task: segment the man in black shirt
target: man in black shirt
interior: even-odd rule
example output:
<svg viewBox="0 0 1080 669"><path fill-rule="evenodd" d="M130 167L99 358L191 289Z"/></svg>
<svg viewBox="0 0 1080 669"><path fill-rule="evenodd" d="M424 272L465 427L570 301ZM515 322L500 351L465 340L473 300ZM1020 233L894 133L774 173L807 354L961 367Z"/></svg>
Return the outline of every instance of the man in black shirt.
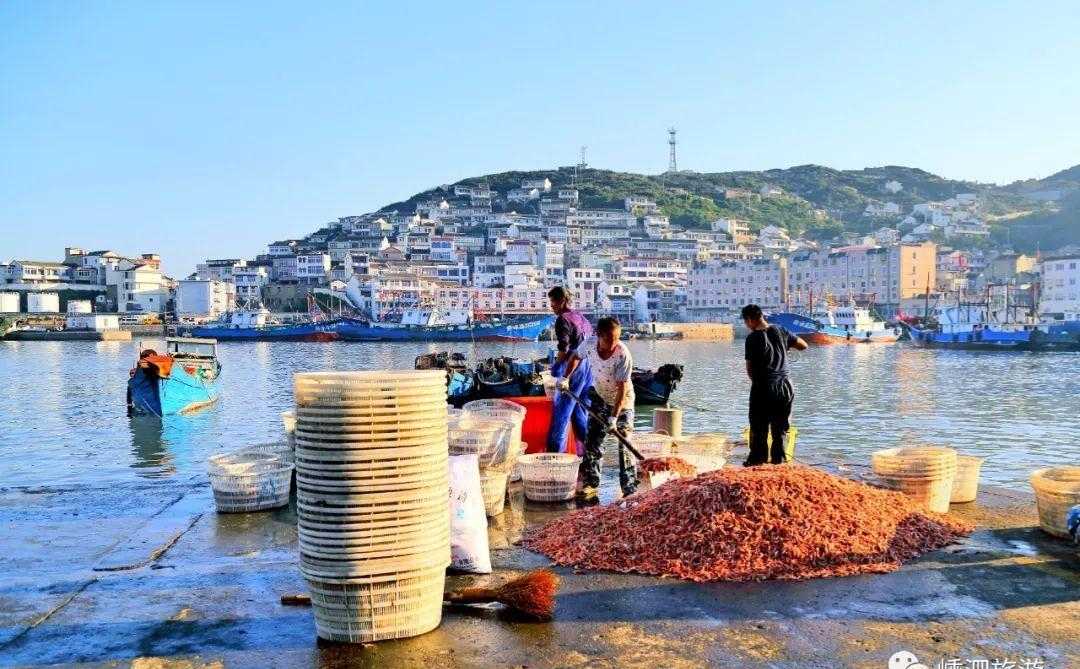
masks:
<svg viewBox="0 0 1080 669"><path fill-rule="evenodd" d="M746 370L752 384L749 398L750 453L743 466L754 466L767 463L781 464L786 461L785 444L794 395L787 371L787 349L805 350L807 345L805 341L782 328L768 324L759 306L751 304L742 308L742 317L750 332L745 341ZM767 440L770 430L772 435L771 455Z"/></svg>

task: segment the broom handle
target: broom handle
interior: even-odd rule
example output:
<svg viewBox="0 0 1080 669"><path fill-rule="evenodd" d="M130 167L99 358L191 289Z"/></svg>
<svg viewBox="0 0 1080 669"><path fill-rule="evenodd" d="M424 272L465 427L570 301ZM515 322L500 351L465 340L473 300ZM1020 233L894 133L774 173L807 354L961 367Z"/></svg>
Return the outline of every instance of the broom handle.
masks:
<svg viewBox="0 0 1080 669"><path fill-rule="evenodd" d="M617 428L613 428L607 433L614 435L618 441L640 461L646 460L641 454ZM557 392L563 392L568 395L593 418L598 421L604 422L600 415L594 411L581 400L578 396L568 389Z"/></svg>
<svg viewBox="0 0 1080 669"><path fill-rule="evenodd" d="M474 587L446 593L444 595L444 601L457 604L478 603L483 603L495 601L499 600L499 593L498 589Z"/></svg>

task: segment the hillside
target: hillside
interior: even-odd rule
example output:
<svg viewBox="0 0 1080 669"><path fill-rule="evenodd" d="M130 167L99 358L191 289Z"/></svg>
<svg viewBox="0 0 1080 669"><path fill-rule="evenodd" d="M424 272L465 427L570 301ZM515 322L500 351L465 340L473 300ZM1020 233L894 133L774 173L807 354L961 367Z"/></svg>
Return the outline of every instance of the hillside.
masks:
<svg viewBox="0 0 1080 669"><path fill-rule="evenodd" d="M943 200L960 193L978 193L983 213L995 222L995 236L1007 239L1006 227L1051 235L1055 239L1071 239L1072 229L1080 233L1073 208L1064 206L1070 198L1064 196L1061 203L1036 199L1056 190L1066 194L1080 192L1080 165L1040 180L1020 182L1003 187L944 178L914 167L889 166L852 170L838 170L813 164L781 169L716 173L682 172L657 175L647 175L588 168L578 170L576 185L580 194L580 207L621 207L624 198L633 195L651 197L674 224L699 229L720 216L746 219L754 230L772 223L797 234L822 239L844 232L865 233L889 222L862 216L867 205L894 202L907 211L917 203ZM556 188L573 184L574 169L563 168L554 170L512 171L469 178L440 188L434 188L383 208L384 211L413 209L418 202L448 195L454 185L486 185L501 194L521 185L522 180L549 178ZM505 207L524 213L536 213L536 202ZM763 187L781 188L781 193L764 195Z"/></svg>

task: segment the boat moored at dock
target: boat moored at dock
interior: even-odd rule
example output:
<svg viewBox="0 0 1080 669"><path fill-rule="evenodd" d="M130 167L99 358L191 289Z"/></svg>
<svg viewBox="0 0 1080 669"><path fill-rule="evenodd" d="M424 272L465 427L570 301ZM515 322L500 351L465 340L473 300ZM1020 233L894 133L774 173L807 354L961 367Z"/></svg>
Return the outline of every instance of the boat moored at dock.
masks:
<svg viewBox="0 0 1080 669"><path fill-rule="evenodd" d="M880 343L895 343L903 332L899 327L890 327L885 322L873 317L868 309L855 306L831 307L824 312L813 316L792 312L782 312L768 315L768 322L781 326L793 334L813 344Z"/></svg>
<svg viewBox="0 0 1080 669"><path fill-rule="evenodd" d="M407 341L440 342L505 341L538 341L542 333L554 325L555 317L550 315L534 316L506 317L481 321L473 320L457 324L411 324L375 321L352 318L342 318L336 324L336 330L342 339L348 341Z"/></svg>
<svg viewBox="0 0 1080 669"><path fill-rule="evenodd" d="M1034 323L999 323L987 318L987 309L977 306L953 306L936 310L935 325L923 327L911 325L907 326L913 344L919 347L966 350L1002 350L1027 351L1080 350L1080 337L1069 329Z"/></svg>
<svg viewBox="0 0 1080 669"><path fill-rule="evenodd" d="M238 310L226 315L221 320L200 325L182 325L176 330L180 336L215 339L219 341L334 341L340 338L337 329L337 319L317 320L313 318L304 322L286 323L272 321L268 310L264 309L254 310Z"/></svg>
<svg viewBox="0 0 1080 669"><path fill-rule="evenodd" d="M128 383L128 407L130 412L159 416L183 414L213 403L218 399L221 366L216 353L216 341L212 339L182 338L166 338L166 352L161 354L151 349L141 351L136 365L131 371Z"/></svg>

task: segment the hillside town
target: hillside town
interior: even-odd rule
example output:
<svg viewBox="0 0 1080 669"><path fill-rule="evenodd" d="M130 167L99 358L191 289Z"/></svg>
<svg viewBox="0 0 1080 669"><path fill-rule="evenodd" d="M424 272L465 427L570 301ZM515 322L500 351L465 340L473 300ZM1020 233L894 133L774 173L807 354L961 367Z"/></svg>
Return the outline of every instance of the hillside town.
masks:
<svg viewBox="0 0 1080 669"><path fill-rule="evenodd" d="M95 310L143 320L167 313L182 321L210 321L242 309L264 309L277 313L306 312L314 304L347 310L377 320L393 318L406 306L421 306L440 313L469 312L472 317L545 313L547 289L557 284L570 288L577 307L587 314L614 314L627 323L730 321L743 304L756 303L767 309L807 309L840 303L873 304L883 316L917 312L941 300L983 300L993 286L1013 286L1013 306L1035 303L1037 290L1042 290L1042 312L1080 312L1076 256L1068 249L1038 256L1013 253L1010 249L967 242L990 237L977 194L961 193L946 200L916 204L907 210L888 198L905 187L898 180L885 183L882 202L868 205L863 215L873 234L846 234L823 243L793 236L775 224L752 230L745 219L719 218L704 229L675 226L649 197L627 196L619 208L582 207L572 171L562 184L547 178L525 180L501 193L482 183L442 186L408 211L392 210L342 217L301 238L276 240L251 259L219 258L202 261L189 276L176 280L164 275L156 252L127 257L110 250L87 251L69 246L57 261L12 260L0 266L0 312L60 312L68 299L90 300ZM723 198L783 197L781 188L766 186L756 193L734 188L725 190Z"/></svg>

